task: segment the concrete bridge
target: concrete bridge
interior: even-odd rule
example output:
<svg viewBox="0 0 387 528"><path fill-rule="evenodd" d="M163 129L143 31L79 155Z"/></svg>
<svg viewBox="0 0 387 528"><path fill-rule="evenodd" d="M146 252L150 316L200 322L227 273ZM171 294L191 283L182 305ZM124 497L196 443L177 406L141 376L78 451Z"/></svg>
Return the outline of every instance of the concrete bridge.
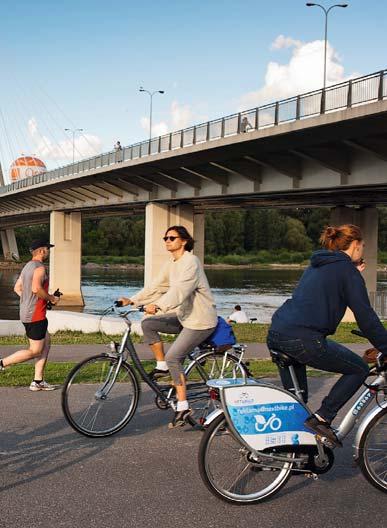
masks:
<svg viewBox="0 0 387 528"><path fill-rule="evenodd" d="M66 295L63 302L71 305L83 303L80 287L81 235L81 218L146 213L145 282L150 280L165 257L162 236L169 225L182 223L192 231L197 242L195 251L202 259L204 255L204 211L217 209L263 207L303 207L324 206L332 208L332 223L352 222L361 226L365 234L367 267L366 280L369 292L376 292L377 225L377 205L387 204L387 69L357 79L205 123L124 148L117 152L110 152L4 186L0 188L0 228L4 254L18 253L13 231L16 226L50 222L51 240L56 245L52 251L50 276L52 285L60 285Z"/></svg>

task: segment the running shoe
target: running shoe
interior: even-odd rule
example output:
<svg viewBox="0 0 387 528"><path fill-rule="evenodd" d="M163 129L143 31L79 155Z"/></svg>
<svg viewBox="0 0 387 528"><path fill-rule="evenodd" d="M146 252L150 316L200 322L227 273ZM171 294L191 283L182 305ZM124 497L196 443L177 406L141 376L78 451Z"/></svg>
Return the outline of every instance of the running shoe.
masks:
<svg viewBox="0 0 387 528"><path fill-rule="evenodd" d="M335 431L331 428L329 423L318 419L316 415L311 415L305 420L304 425L315 433L322 438L322 440L326 439L333 446L342 447L342 443L336 435Z"/></svg>
<svg viewBox="0 0 387 528"><path fill-rule="evenodd" d="M149 377L154 380L156 380L163 377L169 376L169 370L163 370L155 368L149 373Z"/></svg>
<svg viewBox="0 0 387 528"><path fill-rule="evenodd" d="M29 387L29 390L34 392L39 391L51 391L56 389L57 387L54 385L52 385L43 380L44 381L38 382L32 381Z"/></svg>
<svg viewBox="0 0 387 528"><path fill-rule="evenodd" d="M170 429L184 426L187 422L187 418L192 414L192 409L185 409L187 410L180 411L176 411L173 420L168 424L168 428Z"/></svg>

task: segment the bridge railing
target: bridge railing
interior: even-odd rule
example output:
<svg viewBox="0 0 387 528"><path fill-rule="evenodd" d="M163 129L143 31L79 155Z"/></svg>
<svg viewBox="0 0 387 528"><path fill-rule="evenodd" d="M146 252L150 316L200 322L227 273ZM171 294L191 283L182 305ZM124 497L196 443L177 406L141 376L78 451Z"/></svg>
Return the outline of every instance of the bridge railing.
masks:
<svg viewBox="0 0 387 528"><path fill-rule="evenodd" d="M371 304L377 314L381 319L386 320L387 318L387 290L381 290L379 291L370 293L369 296Z"/></svg>
<svg viewBox="0 0 387 528"><path fill-rule="evenodd" d="M319 115L357 106L387 98L387 69L378 72L347 81L322 89L316 90L300 95L244 111L176 131L125 147L120 151L112 151L52 170L42 174L20 180L6 186L0 187L0 193L4 193L25 188L50 180L78 174L94 169L115 165L125 161L148 157L157 154L240 134L244 134L294 121L305 119Z"/></svg>

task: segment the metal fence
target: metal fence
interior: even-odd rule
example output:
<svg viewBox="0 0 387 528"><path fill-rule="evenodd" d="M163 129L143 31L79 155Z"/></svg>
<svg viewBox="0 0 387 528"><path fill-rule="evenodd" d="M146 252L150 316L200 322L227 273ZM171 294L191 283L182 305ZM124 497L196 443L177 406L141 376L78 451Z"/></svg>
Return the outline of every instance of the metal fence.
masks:
<svg viewBox="0 0 387 528"><path fill-rule="evenodd" d="M378 72L354 79L332 86L262 106L203 123L142 142L125 147L119 152L112 151L49 171L45 173L21 180L0 188L0 194L25 188L50 180L82 173L89 170L117 164L124 161L148 157L162 152L171 151L239 134L247 134L251 132L323 114L357 106L387 98L387 69Z"/></svg>
<svg viewBox="0 0 387 528"><path fill-rule="evenodd" d="M370 293L370 301L375 311L378 315L379 317L383 319L387 319L387 290L382 290L375 293Z"/></svg>

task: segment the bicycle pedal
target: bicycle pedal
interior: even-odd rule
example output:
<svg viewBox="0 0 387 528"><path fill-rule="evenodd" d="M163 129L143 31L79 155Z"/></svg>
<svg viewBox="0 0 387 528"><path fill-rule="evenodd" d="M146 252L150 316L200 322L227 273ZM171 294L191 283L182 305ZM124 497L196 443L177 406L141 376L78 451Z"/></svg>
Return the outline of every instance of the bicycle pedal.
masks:
<svg viewBox="0 0 387 528"><path fill-rule="evenodd" d="M164 389L167 387L171 387L171 379L170 377L168 378L159 378L156 380L151 380L156 384Z"/></svg>
<svg viewBox="0 0 387 528"><path fill-rule="evenodd" d="M316 439L322 444L327 447L331 449L333 449L336 447L334 443L330 441L327 437L318 435L316 435Z"/></svg>
<svg viewBox="0 0 387 528"><path fill-rule="evenodd" d="M316 481L320 478L319 477L316 473L305 473L305 477L309 479L311 479L315 481Z"/></svg>

